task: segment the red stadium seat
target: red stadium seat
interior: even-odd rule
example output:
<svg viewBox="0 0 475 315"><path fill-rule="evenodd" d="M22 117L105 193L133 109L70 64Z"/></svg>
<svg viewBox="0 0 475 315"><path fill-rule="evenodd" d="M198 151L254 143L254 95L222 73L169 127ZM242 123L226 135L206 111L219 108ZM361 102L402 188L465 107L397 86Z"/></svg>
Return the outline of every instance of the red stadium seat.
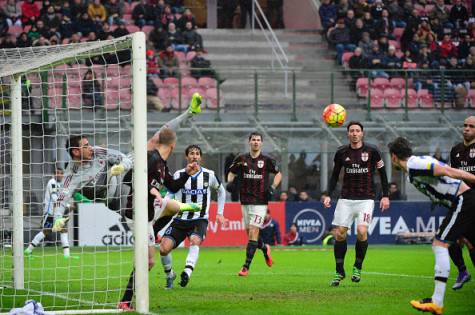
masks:
<svg viewBox="0 0 475 315"><path fill-rule="evenodd" d="M367 97L368 91L368 78L366 77L364 78L358 78L356 82L356 86L357 94L359 97Z"/></svg>
<svg viewBox="0 0 475 315"><path fill-rule="evenodd" d="M345 68L348 68L349 67L348 62L349 64L349 59L353 56L353 52L344 52L342 56L342 63Z"/></svg>
<svg viewBox="0 0 475 315"><path fill-rule="evenodd" d="M475 108L475 90L471 90L473 89L469 90L467 95L466 97L466 101L465 106L471 108Z"/></svg>
<svg viewBox="0 0 475 315"><path fill-rule="evenodd" d="M399 41L395 40L389 40L388 43L389 45L393 45L396 49L396 50L400 50L401 46Z"/></svg>
<svg viewBox="0 0 475 315"><path fill-rule="evenodd" d="M163 80L163 82L166 87L172 88L177 87L179 83L178 84L178 79L174 77L168 77Z"/></svg>
<svg viewBox="0 0 475 315"><path fill-rule="evenodd" d="M396 40L400 41L401 38L404 32L404 28L394 28L393 33L394 37L395 35Z"/></svg>
<svg viewBox="0 0 475 315"><path fill-rule="evenodd" d="M158 77L156 77L152 79L156 87L161 88L164 84L162 80Z"/></svg>
<svg viewBox="0 0 475 315"><path fill-rule="evenodd" d="M206 90L206 107L210 109L215 109L219 106L220 108L222 105L223 100L222 89L220 92L220 96L218 101L218 96L217 89L215 88L210 88Z"/></svg>
<svg viewBox="0 0 475 315"><path fill-rule="evenodd" d="M186 62L186 56L184 52L180 51L176 51L175 54L178 59L180 63L185 62Z"/></svg>
<svg viewBox="0 0 475 315"><path fill-rule="evenodd" d="M23 26L13 25L8 28L8 34L12 34L16 37L18 37L20 33L24 32L23 31L23 27L21 27Z"/></svg>
<svg viewBox="0 0 475 315"><path fill-rule="evenodd" d="M192 77L183 77L181 81L181 85L184 89L188 90L192 88L196 88L198 85L198 83L196 79Z"/></svg>
<svg viewBox="0 0 475 315"><path fill-rule="evenodd" d="M158 96L165 107L167 107L169 106L171 102L171 98L170 91L168 88L163 87L159 89Z"/></svg>
<svg viewBox="0 0 475 315"><path fill-rule="evenodd" d="M408 93L407 107L410 108L416 108L418 104L417 105L418 100L417 93L414 89L408 89L407 93ZM405 90L401 90L401 98L402 106L405 107Z"/></svg>
<svg viewBox="0 0 475 315"><path fill-rule="evenodd" d="M77 109L81 108L82 104L82 96L80 90L78 91L69 91L67 98L67 100L68 108Z"/></svg>
<svg viewBox="0 0 475 315"><path fill-rule="evenodd" d="M143 25L142 31L146 34L148 35L154 28L153 26L149 25L145 25L144 27Z"/></svg>
<svg viewBox="0 0 475 315"><path fill-rule="evenodd" d="M104 107L109 110L113 110L118 108L119 92L117 89L106 89L105 98L105 103Z"/></svg>
<svg viewBox="0 0 475 315"><path fill-rule="evenodd" d="M196 52L194 51L189 51L186 55L186 60L187 62L191 62L192 59L196 56Z"/></svg>
<svg viewBox="0 0 475 315"><path fill-rule="evenodd" d="M401 90L405 88L405 79L403 78L391 78L390 81L390 87L394 89L399 89Z"/></svg>
<svg viewBox="0 0 475 315"><path fill-rule="evenodd" d="M373 108L383 108L384 106L384 95L381 89L371 89L370 104L372 109Z"/></svg>
<svg viewBox="0 0 475 315"><path fill-rule="evenodd" d="M418 98L419 102L419 106L422 108L434 108L434 104L432 95L431 95L427 89L420 89L417 93Z"/></svg>
<svg viewBox="0 0 475 315"><path fill-rule="evenodd" d="M389 87L389 80L385 78L381 78L377 77L378 78L374 78L373 83L372 81L371 87L374 88L383 90Z"/></svg>
<svg viewBox="0 0 475 315"><path fill-rule="evenodd" d="M137 26L133 24L130 24L126 26L126 28L129 32L130 33L132 34L133 33L141 31L139 30L141 29Z"/></svg>
<svg viewBox="0 0 475 315"><path fill-rule="evenodd" d="M107 77L119 77L121 72L120 70L120 66L117 64L111 64L109 65L108 65L105 72Z"/></svg>
<svg viewBox="0 0 475 315"><path fill-rule="evenodd" d="M216 81L214 78L206 77L202 77L198 79L198 83L199 87L206 89L211 88L215 88L216 86Z"/></svg>
<svg viewBox="0 0 475 315"><path fill-rule="evenodd" d="M384 98L386 103L386 107L389 108L400 108L401 106L401 95L400 91L392 88L389 88L384 90Z"/></svg>

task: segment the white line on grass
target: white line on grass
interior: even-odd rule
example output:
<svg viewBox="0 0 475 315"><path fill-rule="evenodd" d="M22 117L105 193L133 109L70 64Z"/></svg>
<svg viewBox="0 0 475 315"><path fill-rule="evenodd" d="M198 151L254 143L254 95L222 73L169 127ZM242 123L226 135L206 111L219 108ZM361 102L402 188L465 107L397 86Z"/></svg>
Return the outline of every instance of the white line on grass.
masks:
<svg viewBox="0 0 475 315"><path fill-rule="evenodd" d="M66 300L77 302L83 304L85 304L89 306L93 306L96 304L93 302L75 298L71 298L65 295L51 292L37 290L33 289L29 289L25 288L24 290L42 295L57 297L61 299ZM9 286L3 286L6 288L13 289L13 287Z"/></svg>

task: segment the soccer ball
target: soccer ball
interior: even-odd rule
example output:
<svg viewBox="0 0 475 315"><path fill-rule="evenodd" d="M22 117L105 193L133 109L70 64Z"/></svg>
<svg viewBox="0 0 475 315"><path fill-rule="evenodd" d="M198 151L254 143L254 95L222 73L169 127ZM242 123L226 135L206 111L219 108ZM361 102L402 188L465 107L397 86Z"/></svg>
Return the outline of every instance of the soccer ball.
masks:
<svg viewBox="0 0 475 315"><path fill-rule="evenodd" d="M330 127L338 127L343 125L346 119L346 112L345 108L341 105L337 104L331 104L326 106L324 110L323 109L322 117L325 123Z"/></svg>

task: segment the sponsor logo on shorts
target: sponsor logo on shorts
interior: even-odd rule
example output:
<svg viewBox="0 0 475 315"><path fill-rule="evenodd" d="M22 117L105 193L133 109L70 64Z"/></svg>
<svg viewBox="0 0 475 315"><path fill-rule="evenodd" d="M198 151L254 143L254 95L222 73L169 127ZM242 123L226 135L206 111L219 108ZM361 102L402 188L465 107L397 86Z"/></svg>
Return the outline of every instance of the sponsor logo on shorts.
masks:
<svg viewBox="0 0 475 315"><path fill-rule="evenodd" d="M303 209L298 212L293 219L292 222L296 224L298 228L299 233L304 237L305 242L310 243L314 242L320 239L325 231L326 226L324 218L318 210L312 209L306 208L308 209Z"/></svg>

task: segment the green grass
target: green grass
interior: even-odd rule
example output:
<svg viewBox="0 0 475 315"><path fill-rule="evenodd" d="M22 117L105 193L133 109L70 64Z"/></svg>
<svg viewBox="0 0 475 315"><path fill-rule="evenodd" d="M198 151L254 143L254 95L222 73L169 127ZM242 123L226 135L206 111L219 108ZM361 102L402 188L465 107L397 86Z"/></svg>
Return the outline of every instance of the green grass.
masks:
<svg viewBox="0 0 475 315"><path fill-rule="evenodd" d="M150 312L164 314L382 314L419 314L409 306L409 300L432 296L434 259L430 246L370 246L364 266L361 283L355 284L347 277L338 288L328 287L335 268L332 248L311 247L295 248L278 248L273 250L274 265L271 269L265 265L262 253L257 252L249 275L246 279L236 276L244 259L244 248L201 248L199 261L188 286L183 290L176 279L174 290L164 290L164 274L159 262L150 273ZM131 253L106 252L95 254L91 251L82 251L80 260L64 261L61 255L53 255L53 250L48 249L46 258L37 257L26 261L25 279L36 282L30 286L39 291L57 292L70 300L59 297L41 295L32 291L19 291L16 298L12 297L13 289L0 290L0 312L5 312L14 306L21 306L26 298L39 299L47 308L57 304L57 309L77 307L77 299L113 305L117 302L126 283L130 267ZM456 276L456 269L453 264L445 299L446 314L475 314L475 281L468 282L462 290L455 292L451 288ZM187 252L184 248L173 252L175 272L181 273ZM354 255L354 246L349 246L346 262L346 272L350 276ZM110 294L86 292L92 287L101 290L110 290ZM4 273L10 262L5 259L0 264ZM55 272L47 267L54 265L61 267ZM80 295L73 292L81 289L85 292ZM7 279L8 270L0 279ZM102 267L92 267L99 262ZM465 261L470 265L470 260L467 256ZM472 265L468 270L474 272Z"/></svg>

